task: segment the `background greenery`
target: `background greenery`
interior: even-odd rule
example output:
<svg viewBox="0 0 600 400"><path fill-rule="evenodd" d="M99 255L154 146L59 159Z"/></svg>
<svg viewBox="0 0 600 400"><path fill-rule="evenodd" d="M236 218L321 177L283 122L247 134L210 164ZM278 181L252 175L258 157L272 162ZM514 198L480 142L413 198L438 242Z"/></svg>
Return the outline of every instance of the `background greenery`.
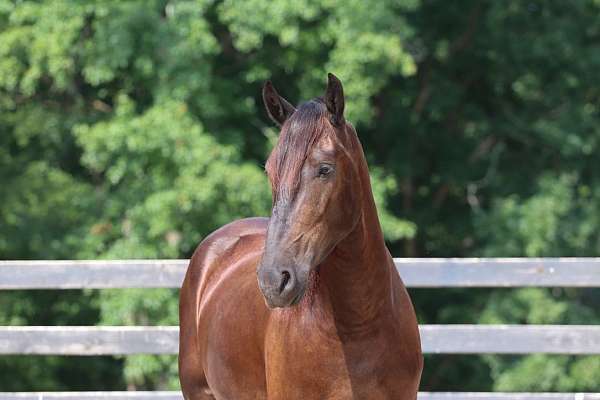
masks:
<svg viewBox="0 0 600 400"><path fill-rule="evenodd" d="M259 88L270 77L281 93L294 102L321 95L328 70L337 74L345 84L348 118L354 122L368 154L385 234L394 256L598 256L600 243L600 0L560 1L322 0L174 1L12 1L0 0L0 259L155 258L188 257L205 234L234 219L269 213L270 196L262 165L278 134L263 112ZM598 290L555 289L412 290L421 323L600 323ZM428 390L600 391L600 357L526 356L447 356L427 356L422 388ZM177 292L169 290L19 291L0 293L0 325L177 324ZM0 357L0 390L123 389L177 389L175 357Z"/></svg>

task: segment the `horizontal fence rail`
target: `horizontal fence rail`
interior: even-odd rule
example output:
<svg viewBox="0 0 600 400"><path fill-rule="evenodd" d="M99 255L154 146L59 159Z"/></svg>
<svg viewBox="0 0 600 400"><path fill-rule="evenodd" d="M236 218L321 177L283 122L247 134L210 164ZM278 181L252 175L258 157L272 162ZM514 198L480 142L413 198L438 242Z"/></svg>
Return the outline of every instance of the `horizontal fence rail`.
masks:
<svg viewBox="0 0 600 400"><path fill-rule="evenodd" d="M174 391L90 391L88 392L0 392L0 400L76 400L80 399L87 400L178 400L184 400L180 392Z"/></svg>
<svg viewBox="0 0 600 400"><path fill-rule="evenodd" d="M420 328L423 352L431 354L521 354L536 353L559 354L600 354L600 326L563 325L423 325ZM0 327L0 354L75 355L178 354L178 326L144 327L108 326L103 327L91 326L82 327L66 326L49 326L41 327L24 326L20 327Z"/></svg>
<svg viewBox="0 0 600 400"><path fill-rule="evenodd" d="M180 392L155 391L157 392L18 392L14 393L6 392L0 392L0 400L73 400L77 399L94 400L184 400ZM419 392L418 400L537 400L600 400L600 393L507 393L497 392L493 393L487 392Z"/></svg>
<svg viewBox="0 0 600 400"><path fill-rule="evenodd" d="M15 393L5 392L0 392L0 400L73 400L77 399L90 400L183 400L181 393L176 391L136 392L109 392L19 392ZM419 392L418 396L418 400L526 400L600 400L600 393L511 393L489 392Z"/></svg>
<svg viewBox="0 0 600 400"><path fill-rule="evenodd" d="M600 400L600 393L512 393L490 392L419 392L418 400L510 400L596 400Z"/></svg>
<svg viewBox="0 0 600 400"><path fill-rule="evenodd" d="M467 287L600 287L600 258L463 258L459 259L419 258L395 258L394 263L407 286L417 288ZM189 260L94 260L92 261L0 261L0 289L42 289L117 288L180 288Z"/></svg>

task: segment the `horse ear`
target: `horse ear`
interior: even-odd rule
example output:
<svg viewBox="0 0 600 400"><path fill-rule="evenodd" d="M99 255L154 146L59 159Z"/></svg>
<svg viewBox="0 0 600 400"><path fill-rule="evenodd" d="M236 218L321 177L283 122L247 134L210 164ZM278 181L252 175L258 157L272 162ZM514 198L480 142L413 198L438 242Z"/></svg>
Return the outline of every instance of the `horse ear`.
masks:
<svg viewBox="0 0 600 400"><path fill-rule="evenodd" d="M328 73L328 84L324 98L325 103L328 110L332 116L331 122L335 125L338 126L342 125L344 118L344 108L345 104L342 83L336 76L331 73Z"/></svg>
<svg viewBox="0 0 600 400"><path fill-rule="evenodd" d="M263 87L262 95L265 106L270 117L277 125L281 126L290 115L294 113L295 109L291 104L278 94L270 81L266 81Z"/></svg>

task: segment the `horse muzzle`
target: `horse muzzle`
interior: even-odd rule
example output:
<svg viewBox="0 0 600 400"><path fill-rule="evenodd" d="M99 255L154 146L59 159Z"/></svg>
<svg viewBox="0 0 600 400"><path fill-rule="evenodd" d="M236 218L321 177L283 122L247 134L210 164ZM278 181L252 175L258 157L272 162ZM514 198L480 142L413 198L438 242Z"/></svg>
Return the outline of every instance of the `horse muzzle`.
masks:
<svg viewBox="0 0 600 400"><path fill-rule="evenodd" d="M261 265L258 270L257 274L259 287L269 308L288 307L298 304L302 298L306 289L306 279L302 279L294 268L284 267L266 267Z"/></svg>

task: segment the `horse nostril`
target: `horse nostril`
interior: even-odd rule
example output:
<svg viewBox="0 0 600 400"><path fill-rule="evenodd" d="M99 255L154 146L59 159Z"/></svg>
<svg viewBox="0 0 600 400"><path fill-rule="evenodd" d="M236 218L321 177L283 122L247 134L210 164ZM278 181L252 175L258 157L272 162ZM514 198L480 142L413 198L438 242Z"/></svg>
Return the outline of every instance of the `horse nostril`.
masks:
<svg viewBox="0 0 600 400"><path fill-rule="evenodd" d="M289 272L290 271L285 270L281 272L282 276L282 278L279 289L279 293L281 294L285 289L290 280L291 276Z"/></svg>

